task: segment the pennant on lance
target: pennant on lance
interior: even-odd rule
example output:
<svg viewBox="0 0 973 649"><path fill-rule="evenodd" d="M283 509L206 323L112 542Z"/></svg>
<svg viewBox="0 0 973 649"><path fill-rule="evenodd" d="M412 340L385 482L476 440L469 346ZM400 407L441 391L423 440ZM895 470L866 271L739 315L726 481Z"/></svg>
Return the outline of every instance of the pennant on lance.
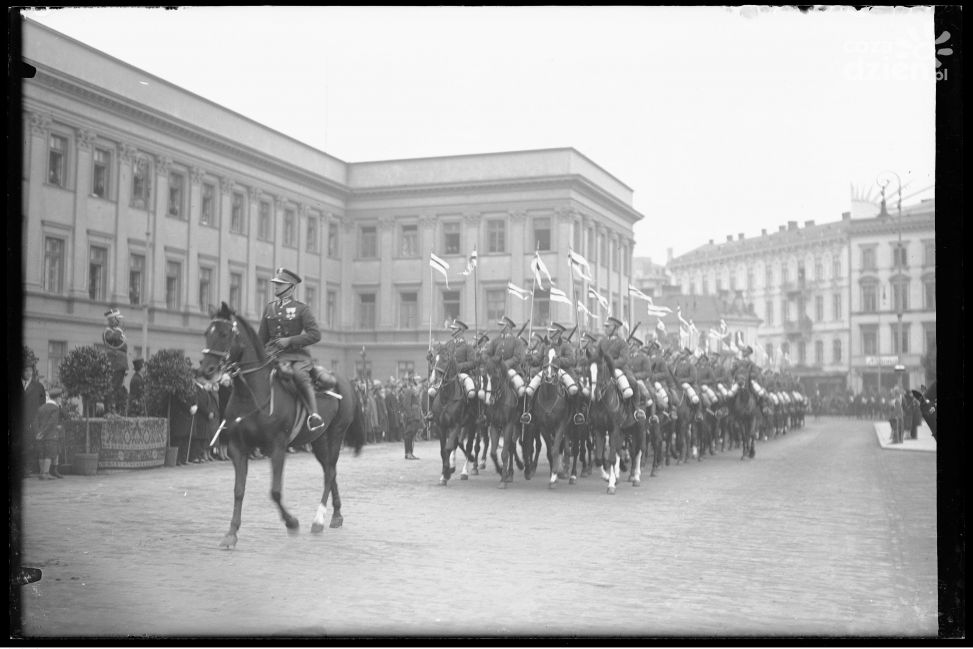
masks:
<svg viewBox="0 0 973 649"><path fill-rule="evenodd" d="M448 282L448 276L447 272L449 268L449 264L447 262L431 252L430 255L430 259L429 263L430 267L439 272L445 277L447 289L449 287Z"/></svg>
<svg viewBox="0 0 973 649"><path fill-rule="evenodd" d="M521 288L517 286L511 282L508 282L507 289L509 293L521 299L522 300L526 300L530 298L531 292Z"/></svg>
<svg viewBox="0 0 973 649"><path fill-rule="evenodd" d="M587 281L593 281L589 262L582 256L569 248L569 262L572 269L578 276L580 278Z"/></svg>
<svg viewBox="0 0 973 649"><path fill-rule="evenodd" d="M651 307L654 303L652 298L630 283L628 288L629 292L629 296L646 301Z"/></svg>
<svg viewBox="0 0 973 649"><path fill-rule="evenodd" d="M537 284L543 288L544 286L541 276L542 275L546 276L549 286L553 285L552 276L544 264L540 257L539 252L535 251L535 257L531 265L532 270Z"/></svg>
<svg viewBox="0 0 973 649"><path fill-rule="evenodd" d="M589 318L593 318L595 316L587 308L582 301L578 300L577 303L577 311L586 314Z"/></svg>
<svg viewBox="0 0 973 649"><path fill-rule="evenodd" d="M607 299L596 291L593 287L588 287L588 296L596 299L601 307L607 312L609 311L609 303Z"/></svg>
<svg viewBox="0 0 973 649"><path fill-rule="evenodd" d="M468 261L465 270L461 273L466 276L470 275L477 266L477 251L475 247L474 248L468 259Z"/></svg>
<svg viewBox="0 0 973 649"><path fill-rule="evenodd" d="M565 293L565 292L553 286L550 289L550 300L558 302L564 303L570 306L572 303L569 297Z"/></svg>

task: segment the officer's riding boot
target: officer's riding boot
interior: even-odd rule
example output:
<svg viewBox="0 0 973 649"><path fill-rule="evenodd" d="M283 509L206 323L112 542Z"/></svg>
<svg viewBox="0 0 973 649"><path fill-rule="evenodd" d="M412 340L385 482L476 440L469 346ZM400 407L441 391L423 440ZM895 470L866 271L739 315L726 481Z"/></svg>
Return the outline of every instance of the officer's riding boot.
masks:
<svg viewBox="0 0 973 649"><path fill-rule="evenodd" d="M317 411L317 404L316 397L309 375L307 378L298 376L295 372L295 378L299 386L300 393L310 414L307 418L307 425L309 429L313 431L318 429L323 426L323 421Z"/></svg>

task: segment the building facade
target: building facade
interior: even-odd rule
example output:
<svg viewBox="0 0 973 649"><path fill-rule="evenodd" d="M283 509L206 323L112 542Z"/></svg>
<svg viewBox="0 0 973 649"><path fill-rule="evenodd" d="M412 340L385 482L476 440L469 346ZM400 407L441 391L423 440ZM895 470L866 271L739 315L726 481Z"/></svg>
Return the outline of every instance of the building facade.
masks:
<svg viewBox="0 0 973 649"><path fill-rule="evenodd" d="M443 337L445 320L456 317L489 332L504 313L523 322L530 306L506 293L507 281L531 289L529 264L537 251L561 289L581 291L570 283L568 246L588 256L598 290L615 297L626 317L633 245L632 226L642 216L632 208L632 190L579 152L569 148L348 164L34 22L24 21L24 59L38 70L23 86L24 342L40 357L40 372L56 382L58 362L74 347L100 341L107 307L116 305L124 315L131 357L147 357L161 348L182 349L197 359L211 309L223 301L254 323L271 297L269 281L277 267L289 267L304 278L296 297L309 304L321 328L323 340L311 349L319 362L347 375L362 371L377 378L423 373L429 337ZM574 309L550 300L539 290L534 301L534 324L575 318ZM450 263L449 278L429 272L430 251ZM474 248L480 260L475 274L461 275Z"/></svg>
<svg viewBox="0 0 973 649"><path fill-rule="evenodd" d="M760 237L728 236L725 242L708 244L670 261L669 268L681 290L706 295L728 289L741 292L761 322L756 332L756 356L762 364L781 365L800 378L807 389L819 389L824 393L849 388L856 391L877 383L878 363L889 366L882 383L888 388L896 382L892 371L899 359L906 365L907 383L913 384L922 373L920 351L935 345L934 200L902 211L908 264L900 273L893 273L892 257L898 234L896 222L888 217L854 219L846 212L840 221L820 224L790 221L771 234L764 229ZM880 302L881 289L897 277L912 307L904 310L906 354L894 359L892 325L897 322L894 304Z"/></svg>

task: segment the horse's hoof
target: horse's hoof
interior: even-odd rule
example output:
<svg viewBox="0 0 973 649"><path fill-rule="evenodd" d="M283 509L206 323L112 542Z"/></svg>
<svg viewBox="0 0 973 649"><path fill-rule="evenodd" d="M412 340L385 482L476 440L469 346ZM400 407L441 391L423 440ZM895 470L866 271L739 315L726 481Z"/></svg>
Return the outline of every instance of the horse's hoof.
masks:
<svg viewBox="0 0 973 649"><path fill-rule="evenodd" d="M486 469L486 462L484 461L480 463L479 468L482 469Z"/></svg>
<svg viewBox="0 0 973 649"><path fill-rule="evenodd" d="M299 533L299 523L297 519L294 519L285 523L285 526L289 534L293 535Z"/></svg>
<svg viewBox="0 0 973 649"><path fill-rule="evenodd" d="M640 479L633 479L632 482L632 486L635 487L639 487L640 485Z"/></svg>
<svg viewBox="0 0 973 649"><path fill-rule="evenodd" d="M557 483L556 479L555 481L549 482L549 489L555 489Z"/></svg>
<svg viewBox="0 0 973 649"><path fill-rule="evenodd" d="M312 534L317 534L323 532L324 527L325 526L321 523L316 522L312 524L311 531Z"/></svg>
<svg viewBox="0 0 973 649"><path fill-rule="evenodd" d="M575 476L570 476L570 477L568 480L570 485L576 484L577 480L577 477Z"/></svg>
<svg viewBox="0 0 973 649"><path fill-rule="evenodd" d="M499 489L505 489L507 488L507 484L505 481L501 481L498 486Z"/></svg>
<svg viewBox="0 0 973 649"><path fill-rule="evenodd" d="M467 474L461 474L460 479L463 480L467 480L469 479L469 475Z"/></svg>
<svg viewBox="0 0 973 649"><path fill-rule="evenodd" d="M343 523L343 516L337 515L332 517L330 524L330 528L335 529L342 527Z"/></svg>
<svg viewBox="0 0 973 649"><path fill-rule="evenodd" d="M446 486L447 484L447 479L443 477L441 477L439 481L439 485L442 486Z"/></svg>
<svg viewBox="0 0 973 649"><path fill-rule="evenodd" d="M227 534L220 543L219 547L229 550L234 548L237 542L237 536L232 534Z"/></svg>
<svg viewBox="0 0 973 649"><path fill-rule="evenodd" d="M472 469L472 475L479 475L478 468L475 466L473 466Z"/></svg>
<svg viewBox="0 0 973 649"><path fill-rule="evenodd" d="M610 495L615 495L616 489L615 487L609 486L607 489L607 494Z"/></svg>

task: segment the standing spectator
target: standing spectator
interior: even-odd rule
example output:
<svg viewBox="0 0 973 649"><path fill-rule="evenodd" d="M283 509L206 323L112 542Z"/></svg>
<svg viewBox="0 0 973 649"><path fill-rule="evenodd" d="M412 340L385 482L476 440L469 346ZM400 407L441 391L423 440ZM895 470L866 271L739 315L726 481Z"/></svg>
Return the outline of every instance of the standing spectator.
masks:
<svg viewBox="0 0 973 649"><path fill-rule="evenodd" d="M374 388L374 396L377 418L378 429L376 433L376 441L385 441L388 429L388 413L385 400L386 395L385 390L380 381L376 380L373 382Z"/></svg>
<svg viewBox="0 0 973 649"><path fill-rule="evenodd" d="M57 468L59 438L61 430L61 412L60 405L57 400L61 393L61 388L52 388L46 395L45 403L38 410L35 422L35 438L40 470L39 479L46 480L63 477Z"/></svg>
<svg viewBox="0 0 973 649"><path fill-rule="evenodd" d="M34 460L35 437L34 422L39 409L45 402L45 391L43 386L37 378L35 369L33 365L25 362L22 376L23 398L23 427L22 431L23 449L24 457L19 461L22 461L27 473L31 473L35 465Z"/></svg>
<svg viewBox="0 0 973 649"><path fill-rule="evenodd" d="M363 386L363 392L365 400L365 408L367 432L366 434L368 443L375 443L379 424L376 403L372 391L366 383Z"/></svg>
<svg viewBox="0 0 973 649"><path fill-rule="evenodd" d="M903 441L903 408L902 399L899 388L895 387L892 391L889 401L889 416L892 427L892 443L900 445Z"/></svg>
<svg viewBox="0 0 973 649"><path fill-rule="evenodd" d="M128 368L127 342L121 323L122 315L117 308L113 307L104 313L108 323L106 329L103 333L103 341L107 348L113 371L111 392L105 399L105 411L120 415L125 412L126 403L123 399L124 391L123 384Z"/></svg>
<svg viewBox="0 0 973 649"><path fill-rule="evenodd" d="M142 373L144 365L143 359L138 358L133 360L133 368L134 372L129 384L129 393L128 416L133 417L146 417L144 397L144 377Z"/></svg>
<svg viewBox="0 0 973 649"><path fill-rule="evenodd" d="M903 395L903 430L908 430L910 435L910 439L917 440L917 429L919 424L919 420L921 416L918 403L908 390Z"/></svg>
<svg viewBox="0 0 973 649"><path fill-rule="evenodd" d="M388 427L389 441L396 442L401 440L401 427L400 422L401 416L399 398L398 400L399 386L390 381L385 397L388 419Z"/></svg>
<svg viewBox="0 0 973 649"><path fill-rule="evenodd" d="M405 460L419 460L414 454L414 441L421 425L420 396L419 385L414 381L404 386L399 402L404 422L404 435L403 435L405 455Z"/></svg>

